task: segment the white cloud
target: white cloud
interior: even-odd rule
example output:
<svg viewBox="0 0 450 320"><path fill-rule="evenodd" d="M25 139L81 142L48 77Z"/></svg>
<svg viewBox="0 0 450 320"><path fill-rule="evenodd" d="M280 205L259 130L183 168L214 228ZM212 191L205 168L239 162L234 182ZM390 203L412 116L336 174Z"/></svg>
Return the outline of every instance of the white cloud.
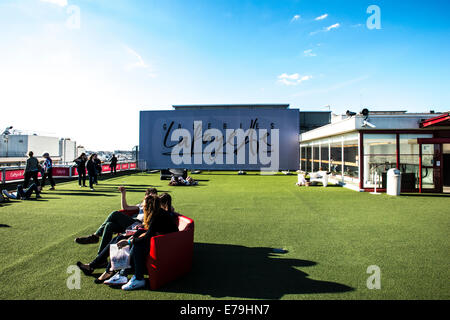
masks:
<svg viewBox="0 0 450 320"><path fill-rule="evenodd" d="M291 23L300 19L302 17L298 14L294 15L295 16L291 19Z"/></svg>
<svg viewBox="0 0 450 320"><path fill-rule="evenodd" d="M325 29L328 31L329 31L336 28L340 27L340 24L338 23L335 24L330 26Z"/></svg>
<svg viewBox="0 0 450 320"><path fill-rule="evenodd" d="M309 75L303 76L301 76L297 73L291 74L291 75L284 73L280 75L279 74L277 83L278 82L285 85L290 86L295 86L303 82L311 79L313 77Z"/></svg>
<svg viewBox="0 0 450 320"><path fill-rule="evenodd" d="M317 31L312 32L311 31L309 35L313 35L321 32L328 32L332 30L333 29L339 28L340 27L340 23L335 23L337 24L334 24L328 27L326 27L322 29Z"/></svg>
<svg viewBox="0 0 450 320"><path fill-rule="evenodd" d="M313 57L318 55L312 52L314 51L311 49L306 50L304 51L304 55L308 57Z"/></svg>
<svg viewBox="0 0 450 320"><path fill-rule="evenodd" d="M285 73L281 74L283 75L278 76L279 79L284 79L295 80L299 79L300 75L297 73L290 75L289 75Z"/></svg>
<svg viewBox="0 0 450 320"><path fill-rule="evenodd" d="M41 0L39 1L53 4L58 5L62 7L64 7L68 5L68 4L67 0Z"/></svg>
<svg viewBox="0 0 450 320"><path fill-rule="evenodd" d="M149 76L155 79L156 75L156 74L152 72L152 70L151 66L146 63L140 54L139 54L134 50L127 46L125 46L125 50L132 56L135 58L135 62L127 65L125 67L126 70L129 71L136 68L141 69L145 69L149 71Z"/></svg>
<svg viewBox="0 0 450 320"><path fill-rule="evenodd" d="M326 19L328 16L328 14L324 14L320 16L314 19L317 21Z"/></svg>

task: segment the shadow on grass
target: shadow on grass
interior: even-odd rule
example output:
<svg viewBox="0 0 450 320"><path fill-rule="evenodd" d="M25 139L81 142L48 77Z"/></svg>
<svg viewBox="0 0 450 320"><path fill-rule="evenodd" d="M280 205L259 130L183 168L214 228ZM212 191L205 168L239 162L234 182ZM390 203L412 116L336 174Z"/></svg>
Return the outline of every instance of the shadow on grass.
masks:
<svg viewBox="0 0 450 320"><path fill-rule="evenodd" d="M271 248L252 248L236 245L195 243L192 270L188 275L164 286L158 291L208 295L215 298L229 297L253 299L279 299L286 294L300 294L341 293L355 290L346 285L333 282L308 279L308 274L295 268L300 267L313 267L317 262L295 259L284 259L282 254L274 254Z"/></svg>
<svg viewBox="0 0 450 320"><path fill-rule="evenodd" d="M116 189L121 186L125 186L123 187L127 188L131 187L132 188L134 187L143 188L148 189L146 188L151 188L162 187L158 185L146 184L107 184L107 186L114 187L116 187Z"/></svg>
<svg viewBox="0 0 450 320"><path fill-rule="evenodd" d="M81 195L94 193L98 192L103 193L115 194L114 195L110 195L108 196L120 195L120 192L115 187L111 187L107 185L102 185L97 187L96 191L89 191L85 192L78 190L62 190L65 192L69 192L68 195ZM126 189L127 193L140 193L145 194L147 188L128 188ZM171 191L161 190L157 189L158 193L170 192ZM46 194L54 194L54 192L50 192Z"/></svg>
<svg viewBox="0 0 450 320"><path fill-rule="evenodd" d="M332 187L344 188L340 185L334 184L331 184L329 183L326 188L334 188ZM321 184L317 184L319 185L312 185L308 186L308 188L323 188L323 185ZM305 187L307 186L299 186L301 187Z"/></svg>
<svg viewBox="0 0 450 320"><path fill-rule="evenodd" d="M450 198L450 194L428 194L424 193L420 194L409 194L401 193L401 197L421 197L425 198L430 197L443 197Z"/></svg>
<svg viewBox="0 0 450 320"><path fill-rule="evenodd" d="M0 224L0 228L11 228L11 226L4 224Z"/></svg>
<svg viewBox="0 0 450 320"><path fill-rule="evenodd" d="M9 202L2 202L4 203L0 203L0 207L4 207L9 206L13 203Z"/></svg>
<svg viewBox="0 0 450 320"><path fill-rule="evenodd" d="M45 195L53 195L72 196L97 196L114 197L114 195L112 195L104 193L99 193L95 191L90 191L92 192L55 192L43 193L44 196L43 197L47 199L52 199L49 197L45 197Z"/></svg>

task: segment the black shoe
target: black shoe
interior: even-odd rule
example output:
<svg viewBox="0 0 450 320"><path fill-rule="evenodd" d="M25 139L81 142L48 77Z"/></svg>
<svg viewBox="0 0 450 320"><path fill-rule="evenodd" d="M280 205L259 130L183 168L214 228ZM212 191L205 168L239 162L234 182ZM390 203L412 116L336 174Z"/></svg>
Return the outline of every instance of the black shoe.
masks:
<svg viewBox="0 0 450 320"><path fill-rule="evenodd" d="M89 276L90 275L94 272L94 268L93 268L88 265L86 265L82 264L79 260L76 264L84 274Z"/></svg>
<svg viewBox="0 0 450 320"><path fill-rule="evenodd" d="M75 242L79 244L91 244L98 243L100 238L94 235L90 235L86 237L80 237L75 239Z"/></svg>

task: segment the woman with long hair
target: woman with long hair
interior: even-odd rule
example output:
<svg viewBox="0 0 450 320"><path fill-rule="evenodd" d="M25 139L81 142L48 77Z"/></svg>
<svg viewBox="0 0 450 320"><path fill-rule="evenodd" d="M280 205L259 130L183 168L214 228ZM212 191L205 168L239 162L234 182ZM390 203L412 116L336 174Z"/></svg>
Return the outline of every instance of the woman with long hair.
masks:
<svg viewBox="0 0 450 320"><path fill-rule="evenodd" d="M123 285L122 289L127 290L132 290L142 288L145 284L144 275L146 271L146 257L148 256L150 248L150 238L158 234L163 234L178 231L178 228L166 211L162 210L159 198L155 195L147 195L144 201L144 210L143 225L132 236L120 235L113 239L99 254L90 264L83 264L77 261L77 266L87 275L91 275L95 269L103 265L109 256L111 244L116 244L120 248L131 245L130 258L130 263L136 272L129 282L127 276L131 271L131 269L122 270L115 275L115 271L111 270L111 263L109 262L104 273L94 282L98 283L103 283L111 285Z"/></svg>
<svg viewBox="0 0 450 320"><path fill-rule="evenodd" d="M117 274L105 283L111 285L124 284L122 287L123 290L133 290L141 288L145 286L144 274L146 273L146 260L150 250L150 239L154 236L160 234L165 234L178 231L178 227L168 212L162 209L160 200L158 196L148 196L145 200L144 209L143 228L138 230L132 237L117 242L117 246L120 248L131 245L130 258L130 263L134 270L134 276L128 281L126 276L129 270L125 270Z"/></svg>

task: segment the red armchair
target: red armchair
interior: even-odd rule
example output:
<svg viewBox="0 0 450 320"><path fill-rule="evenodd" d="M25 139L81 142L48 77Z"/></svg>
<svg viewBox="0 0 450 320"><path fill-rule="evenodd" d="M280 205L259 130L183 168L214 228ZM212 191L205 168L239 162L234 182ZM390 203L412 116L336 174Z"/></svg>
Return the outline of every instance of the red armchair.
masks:
<svg viewBox="0 0 450 320"><path fill-rule="evenodd" d="M167 283L187 273L191 270L192 262L194 238L194 221L187 217L180 215L178 218L178 225L179 231L163 235L159 235L151 238L151 242L149 255L147 259L147 268L149 276L150 286L150 290L155 290Z"/></svg>

